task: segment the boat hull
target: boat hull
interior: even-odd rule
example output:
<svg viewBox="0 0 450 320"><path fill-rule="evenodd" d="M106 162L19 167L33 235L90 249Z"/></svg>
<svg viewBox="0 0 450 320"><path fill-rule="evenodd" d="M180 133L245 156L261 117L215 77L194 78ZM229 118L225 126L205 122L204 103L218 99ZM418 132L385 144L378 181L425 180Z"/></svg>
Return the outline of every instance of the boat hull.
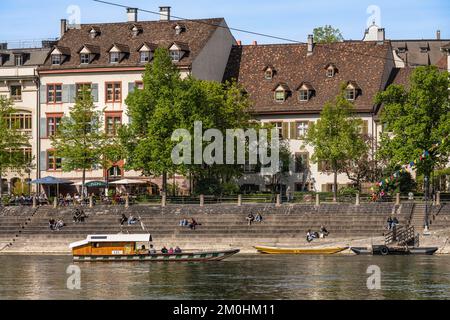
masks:
<svg viewBox="0 0 450 320"><path fill-rule="evenodd" d="M396 247L392 247L380 245L370 247L352 247L351 249L355 254L360 255L381 255L385 256L390 255L432 255L439 249L436 247L422 247L416 248Z"/></svg>
<svg viewBox="0 0 450 320"><path fill-rule="evenodd" d="M292 254L315 255L320 255L335 254L343 251L349 248L347 247L343 247L321 248L286 248L276 247L258 246L253 247L261 253L268 254Z"/></svg>
<svg viewBox="0 0 450 320"><path fill-rule="evenodd" d="M233 250L204 252L198 252L175 254L164 254L142 255L120 255L98 256L74 256L73 259L78 262L135 262L139 261L144 262L199 262L220 261L230 257L240 252L239 248Z"/></svg>

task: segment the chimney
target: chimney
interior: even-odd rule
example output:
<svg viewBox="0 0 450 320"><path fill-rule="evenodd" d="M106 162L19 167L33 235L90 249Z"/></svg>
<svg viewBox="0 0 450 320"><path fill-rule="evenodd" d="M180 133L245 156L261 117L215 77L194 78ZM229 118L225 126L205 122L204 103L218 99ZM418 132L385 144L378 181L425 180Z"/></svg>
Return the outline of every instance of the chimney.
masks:
<svg viewBox="0 0 450 320"><path fill-rule="evenodd" d="M257 41L253 41L252 45L257 46L258 45Z"/></svg>
<svg viewBox="0 0 450 320"><path fill-rule="evenodd" d="M436 38L437 40L441 40L441 34L440 30L437 30L436 33Z"/></svg>
<svg viewBox="0 0 450 320"><path fill-rule="evenodd" d="M127 8L127 14L128 22L137 22L138 20L138 9L136 8Z"/></svg>
<svg viewBox="0 0 450 320"><path fill-rule="evenodd" d="M377 33L377 40L379 44L380 42L380 44L384 43L385 39L385 29L383 28L378 28Z"/></svg>
<svg viewBox="0 0 450 320"><path fill-rule="evenodd" d="M242 41L241 40L237 40L237 44L238 46L242 46Z"/></svg>
<svg viewBox="0 0 450 320"><path fill-rule="evenodd" d="M171 7L169 6L162 6L164 7L160 7L160 21L170 21L170 19Z"/></svg>
<svg viewBox="0 0 450 320"><path fill-rule="evenodd" d="M307 56L309 56L313 54L314 44L314 39L313 35L308 35L307 48Z"/></svg>
<svg viewBox="0 0 450 320"><path fill-rule="evenodd" d="M61 37L66 33L67 29L67 20L65 19L61 19L60 35Z"/></svg>

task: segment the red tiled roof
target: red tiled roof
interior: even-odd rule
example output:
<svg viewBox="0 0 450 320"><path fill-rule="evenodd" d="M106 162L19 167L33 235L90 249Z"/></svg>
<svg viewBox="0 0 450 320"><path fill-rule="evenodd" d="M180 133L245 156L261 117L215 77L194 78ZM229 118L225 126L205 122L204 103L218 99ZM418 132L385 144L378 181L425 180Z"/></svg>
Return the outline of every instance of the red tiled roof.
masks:
<svg viewBox="0 0 450 320"><path fill-rule="evenodd" d="M356 83L361 90L354 103L357 110L363 112L371 112L374 107L374 98L377 92L385 88L387 79L385 75L387 67L392 56L392 49L390 43L378 44L374 42L349 41L330 44L315 44L313 55L307 56L307 44L281 45L263 45L235 46L232 51L224 78L226 80L236 79L245 89L253 103L253 112L262 114L267 113L315 113L320 112L325 103L334 99L339 93L342 83ZM296 90L282 103L274 101L273 88L280 83L284 83L288 87L295 90L304 82L309 84L315 89L315 94L308 102L300 102ZM277 71L271 80L266 80L262 71L265 67L271 65ZM340 71L331 78L327 77L325 66L332 64Z"/></svg>
<svg viewBox="0 0 450 320"><path fill-rule="evenodd" d="M53 70L83 68L91 68L106 67L110 66L108 50L115 44L121 44L122 49L128 48L129 54L115 67L124 67L141 66L138 49L146 42L155 46L167 48L175 43L188 51L177 65L182 66L190 66L193 61L203 48L218 26L224 23L224 18L215 18L211 19L192 20L174 21L140 21L137 23L119 23L89 24L83 25L78 29L69 29L58 42L57 46L69 48L70 56L62 65L52 66L49 58L40 70ZM88 65L81 65L80 57L77 51L86 44L89 44L100 48L100 54ZM183 24L187 30L177 36L174 27L178 24ZM138 36L133 36L131 29L135 25L142 29ZM94 28L99 33L93 40L89 33Z"/></svg>

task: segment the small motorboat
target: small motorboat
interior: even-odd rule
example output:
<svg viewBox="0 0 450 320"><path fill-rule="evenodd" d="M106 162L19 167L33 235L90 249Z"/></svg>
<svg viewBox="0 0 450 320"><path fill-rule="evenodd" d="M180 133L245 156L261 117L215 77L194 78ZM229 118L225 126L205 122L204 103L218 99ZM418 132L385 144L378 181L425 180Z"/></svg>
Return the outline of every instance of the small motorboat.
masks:
<svg viewBox="0 0 450 320"><path fill-rule="evenodd" d="M381 255L385 256L390 255L432 255L439 249L436 247L419 247L397 246L375 245L371 247L351 247L351 250L358 255Z"/></svg>
<svg viewBox="0 0 450 320"><path fill-rule="evenodd" d="M150 234L132 234L128 235L120 234L115 235L90 235L84 240L69 244L72 251L74 261L87 262L139 261L160 262L197 262L220 261L239 253L239 249L212 251L187 252L175 253L171 254L159 253L151 254L145 244L150 244L152 239Z"/></svg>
<svg viewBox="0 0 450 320"><path fill-rule="evenodd" d="M349 248L347 247L339 247L317 248L319 247L313 248L294 248L280 247L258 246L253 246L258 252L266 254L292 254L315 255L322 255L335 254L343 251Z"/></svg>

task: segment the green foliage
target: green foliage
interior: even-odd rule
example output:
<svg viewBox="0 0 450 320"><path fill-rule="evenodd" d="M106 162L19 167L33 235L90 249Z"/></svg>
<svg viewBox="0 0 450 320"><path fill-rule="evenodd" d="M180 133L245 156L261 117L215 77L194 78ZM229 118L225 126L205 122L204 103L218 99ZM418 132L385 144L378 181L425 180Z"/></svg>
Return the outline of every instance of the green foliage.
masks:
<svg viewBox="0 0 450 320"><path fill-rule="evenodd" d="M354 187L346 187L339 189L339 195L344 196L353 196L359 193L359 189Z"/></svg>
<svg viewBox="0 0 450 320"><path fill-rule="evenodd" d="M314 152L311 157L313 163L324 160L329 162L331 168L334 175L334 186L335 196L337 196L337 174L344 172L346 162L361 157L367 150L368 146L365 142L360 132L362 124L362 120L355 117L353 104L346 99L344 90L339 94L335 99L333 103L326 103L318 121L310 126L305 140L306 144L310 145L314 147Z"/></svg>
<svg viewBox="0 0 450 320"><path fill-rule="evenodd" d="M313 30L314 40L316 43L330 43L343 41L344 39L339 29L335 28L334 28L330 25L325 25L324 27L320 27L316 28Z"/></svg>
<svg viewBox="0 0 450 320"><path fill-rule="evenodd" d="M20 151L21 148L30 146L27 136L22 133L17 126L14 125L10 120L11 115L17 112L11 100L8 100L0 96L0 180L1 182L2 174L7 170L14 170L19 171L26 168L29 164L30 160L25 157L24 153ZM0 195L2 194L2 185L0 182Z"/></svg>
<svg viewBox="0 0 450 320"><path fill-rule="evenodd" d="M448 89L450 85L448 73L439 71L435 66L416 67L410 78L410 89L399 85L390 85L386 91L377 94L376 102L385 106L381 114L381 120L384 125L378 157L387 161L391 169L417 159L426 150L430 150L437 143L450 134L450 103ZM417 163L418 174L429 175L435 167L447 163L449 155L449 141L434 149L426 159Z"/></svg>
<svg viewBox="0 0 450 320"><path fill-rule="evenodd" d="M172 151L178 143L171 140L173 132L178 129L186 129L193 137L195 121L201 121L203 125L203 131L213 128L218 129L224 134L226 129L241 128L246 129L249 125L249 117L247 111L249 104L248 100L242 93L242 89L234 83L221 84L217 82L203 81L192 78L181 79L179 72L170 59L168 51L164 49L157 49L152 64L148 64L143 78L144 86L143 90L136 90L127 97L126 102L129 108L129 115L132 120L130 125L123 128L120 133L120 139L127 155L126 167L140 171L146 176L155 175L163 175L163 192L167 189L166 175L178 173L183 174L191 174L196 182L207 178L213 181L226 182L239 175L242 170L239 166L222 165L218 164L212 166L188 164L175 165L172 160ZM216 193L219 188L211 187L210 192Z"/></svg>
<svg viewBox="0 0 450 320"><path fill-rule="evenodd" d="M83 88L83 90L78 94L75 105L70 110L69 115L62 118L57 134L51 137L52 146L56 151L57 156L62 158L62 167L63 171L68 172L82 169L83 175L82 179L84 191L85 172L90 169L95 165L101 163L104 149L108 139L103 130L102 111L98 111L94 105L92 96L90 92L87 88Z"/></svg>

